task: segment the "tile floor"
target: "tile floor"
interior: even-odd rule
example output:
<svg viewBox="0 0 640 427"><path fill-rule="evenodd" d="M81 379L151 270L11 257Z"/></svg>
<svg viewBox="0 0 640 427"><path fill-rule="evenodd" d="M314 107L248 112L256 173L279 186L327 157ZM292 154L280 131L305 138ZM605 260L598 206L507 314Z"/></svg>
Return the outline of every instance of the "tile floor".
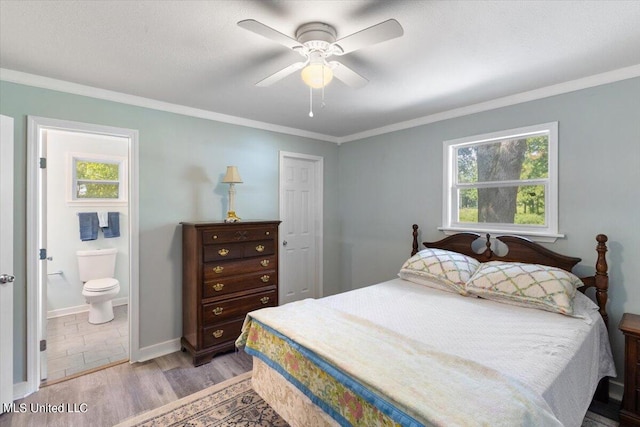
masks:
<svg viewBox="0 0 640 427"><path fill-rule="evenodd" d="M98 325L88 323L88 312L70 315L49 319L47 325L47 349L48 381L55 380L110 363L128 359L129 333L127 304L114 307L114 321Z"/></svg>

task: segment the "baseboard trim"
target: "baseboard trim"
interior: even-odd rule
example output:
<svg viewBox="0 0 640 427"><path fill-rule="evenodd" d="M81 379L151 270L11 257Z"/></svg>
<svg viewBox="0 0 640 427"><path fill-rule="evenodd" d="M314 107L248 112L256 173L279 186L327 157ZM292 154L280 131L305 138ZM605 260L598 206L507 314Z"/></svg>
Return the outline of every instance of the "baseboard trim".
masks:
<svg viewBox="0 0 640 427"><path fill-rule="evenodd" d="M81 305L53 310L47 312L47 319L50 319L64 316L69 315L81 313L89 311L89 304L85 304ZM129 301L128 297L115 298L112 303L114 307L116 306L127 305Z"/></svg>
<svg viewBox="0 0 640 427"><path fill-rule="evenodd" d="M131 360L131 362L142 362L146 361L172 353L180 350L181 346L180 342L180 338L176 338L171 340L145 347L139 349L138 356L138 360Z"/></svg>
<svg viewBox="0 0 640 427"><path fill-rule="evenodd" d="M21 399L27 396L32 393L28 393L28 381L23 381L25 382L21 382L13 384L13 398L14 402L16 400Z"/></svg>

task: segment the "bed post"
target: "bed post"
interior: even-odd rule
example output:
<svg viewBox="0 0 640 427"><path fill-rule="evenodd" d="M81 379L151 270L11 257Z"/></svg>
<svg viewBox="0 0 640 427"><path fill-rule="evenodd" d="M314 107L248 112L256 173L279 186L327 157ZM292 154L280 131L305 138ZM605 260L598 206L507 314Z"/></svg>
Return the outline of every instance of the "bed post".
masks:
<svg viewBox="0 0 640 427"><path fill-rule="evenodd" d="M596 237L598 244L596 249L598 253L596 265L595 283L596 291L596 299L599 306L599 311L608 329L608 315L606 311L606 306L608 295L609 280L607 271L608 267L605 254L606 254L607 250L606 242L608 241L608 237L603 234L598 234Z"/></svg>
<svg viewBox="0 0 640 427"><path fill-rule="evenodd" d="M596 298L599 308L599 312L606 326L608 330L608 315L606 311L606 305L608 297L608 267L605 255L607 251L606 243L609 238L603 234L599 234L595 237L598 243L596 249L598 254L597 258L595 278ZM594 399L601 402L608 403L609 399L609 378L604 376L600 381L594 395Z"/></svg>
<svg viewBox="0 0 640 427"><path fill-rule="evenodd" d="M418 251L419 244L418 243L418 227L417 223L412 225L413 231L413 244L412 249L411 256L415 255Z"/></svg>

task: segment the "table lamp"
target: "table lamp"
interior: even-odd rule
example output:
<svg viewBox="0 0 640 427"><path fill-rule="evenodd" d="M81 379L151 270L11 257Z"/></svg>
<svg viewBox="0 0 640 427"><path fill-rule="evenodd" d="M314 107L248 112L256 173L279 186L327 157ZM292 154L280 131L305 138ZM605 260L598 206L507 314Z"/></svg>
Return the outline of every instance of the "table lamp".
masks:
<svg viewBox="0 0 640 427"><path fill-rule="evenodd" d="M243 182L239 174L237 166L227 166L226 174L221 182L229 184L229 208L225 222L237 222L241 219L236 215L235 210L234 204L235 188L235 184L241 183Z"/></svg>

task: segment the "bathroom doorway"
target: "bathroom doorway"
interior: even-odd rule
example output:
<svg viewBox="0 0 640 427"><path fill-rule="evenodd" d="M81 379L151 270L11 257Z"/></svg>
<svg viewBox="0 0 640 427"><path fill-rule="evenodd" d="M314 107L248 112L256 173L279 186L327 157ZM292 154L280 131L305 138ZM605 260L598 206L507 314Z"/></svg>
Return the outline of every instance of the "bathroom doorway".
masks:
<svg viewBox="0 0 640 427"><path fill-rule="evenodd" d="M37 348L27 352L35 355L29 363L28 382L35 392L41 385L46 385L130 360L137 340L137 185L136 163L137 131L88 124L29 117L30 158L38 163L30 175L29 190L34 194L29 224L32 232L29 241L37 253L32 270L37 272L33 281L38 298L35 309L27 312L29 322L35 322L36 332L33 342ZM79 275L77 252L116 249L117 253L113 277L119 284L119 290L113 288L98 297L108 296L113 308L113 318L105 317L98 323L89 321L89 314L98 306L95 290L88 292ZM81 220L88 215L95 215L97 222L91 222L89 233Z"/></svg>

